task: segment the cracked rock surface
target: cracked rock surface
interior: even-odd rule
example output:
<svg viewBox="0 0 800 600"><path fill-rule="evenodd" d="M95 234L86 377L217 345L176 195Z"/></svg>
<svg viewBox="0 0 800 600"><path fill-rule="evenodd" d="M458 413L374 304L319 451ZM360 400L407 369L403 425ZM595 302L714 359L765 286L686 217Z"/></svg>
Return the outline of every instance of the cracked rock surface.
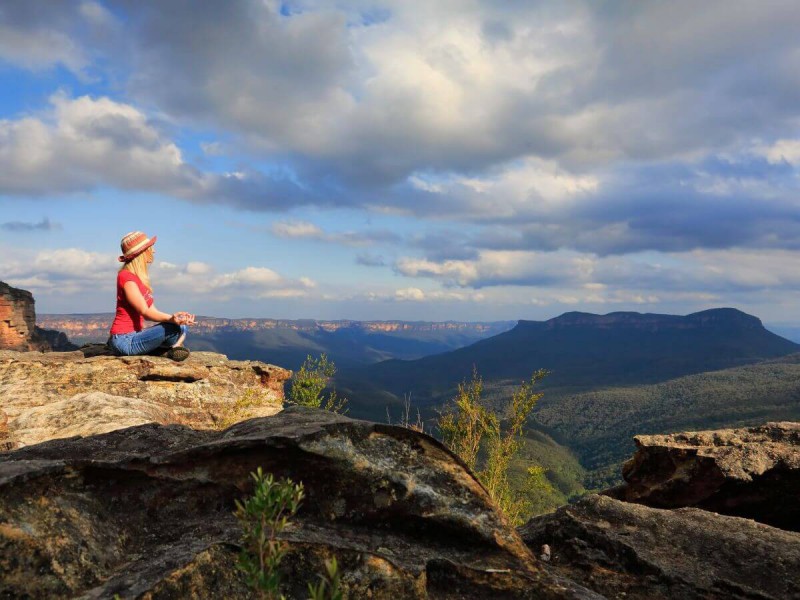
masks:
<svg viewBox="0 0 800 600"><path fill-rule="evenodd" d="M800 534L782 530L746 519L722 515L694 508L667 510L623 502L603 495L592 495L550 514L534 518L519 531L530 548L538 550L546 543L551 547L552 556L546 567L552 572L582 584L609 598L625 598L638 600L699 599L800 599Z"/></svg>
<svg viewBox="0 0 800 600"><path fill-rule="evenodd" d="M2 350L0 354L0 395L2 410L0 417L0 450L42 442L51 438L100 433L153 421L165 424L178 423L197 428L212 428L246 390L258 390L264 403L249 416L268 416L282 409L284 381L291 376L291 371L257 361L233 361L220 354L196 351L185 362L177 363L163 357L145 356L122 357L106 356L85 357L82 352L21 352Z"/></svg>
<svg viewBox="0 0 800 600"><path fill-rule="evenodd" d="M88 437L54 440L0 455L0 588L0 597L165 598L246 598L251 596L234 565L240 531L232 514L235 499L251 493L250 473L259 466L278 477L287 476L304 484L307 495L298 514L283 534L291 549L282 567L288 598L304 598L328 556L336 555L349 598L600 598L594 593L543 569L517 533L496 510L486 492L464 465L432 437L407 429L355 420L318 410L291 407L272 417L251 419L223 431L197 431L181 425L144 425Z"/></svg>

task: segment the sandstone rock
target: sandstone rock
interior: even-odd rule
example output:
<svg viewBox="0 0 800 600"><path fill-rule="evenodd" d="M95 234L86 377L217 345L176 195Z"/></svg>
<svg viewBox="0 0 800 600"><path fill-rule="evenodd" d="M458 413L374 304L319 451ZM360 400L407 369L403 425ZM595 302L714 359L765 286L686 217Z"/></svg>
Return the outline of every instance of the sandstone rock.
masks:
<svg viewBox="0 0 800 600"><path fill-rule="evenodd" d="M741 518L726 516L691 508L666 510L622 502L602 495L592 495L550 514L534 518L519 531L530 548L537 549L546 543L552 547L552 558L548 564L553 573L569 578L609 598L652 600L683 599L777 599L800 598L800 534L782 530Z"/></svg>
<svg viewBox="0 0 800 600"><path fill-rule="evenodd" d="M800 531L800 423L781 422L752 428L642 436L636 436L637 451L633 458L623 466L623 475L627 483L607 493L621 500L666 508L692 506L720 513L750 518L785 529Z"/></svg>
<svg viewBox="0 0 800 600"><path fill-rule="evenodd" d="M198 431L179 425L145 425L90 437L51 441L0 455L0 587L0 597L11 597L158 598L244 598L250 596L234 566L240 529L232 514L234 500L250 493L249 473L258 468L303 482L307 494L300 511L284 534L292 549L283 566L288 597L305 598L306 586L321 571L323 558L334 555L340 560L343 584L351 598L600 598L596 594L544 571L508 522L496 511L485 490L462 463L431 437L398 427L352 420L332 413L292 407L273 417L244 421L224 431Z"/></svg>
<svg viewBox="0 0 800 600"><path fill-rule="evenodd" d="M28 291L12 287L0 281L0 349L7 349L24 351L31 350L45 350L49 348L46 342L36 336L35 327L35 317L34 300L32 294Z"/></svg>
<svg viewBox="0 0 800 600"><path fill-rule="evenodd" d="M50 434L55 437L99 433L148 421L183 424L208 429L226 418L235 402L249 390L257 392L264 403L244 416L267 416L280 410L283 402L283 384L291 375L291 371L256 361L231 361L222 355L202 352L193 353L187 361L176 363L165 358L147 356L125 357L98 356L87 358L80 352L49 353L0 351L0 397L8 422L7 437L17 445L37 443ZM88 391L103 392L102 396L86 398ZM92 400L102 404L102 412L99 405L92 406Z"/></svg>
<svg viewBox="0 0 800 600"><path fill-rule="evenodd" d="M177 423L181 420L173 411L161 404L145 400L115 396L101 392L87 392L23 411L14 419L10 426L17 441L26 445L35 444L53 439L100 434L132 426L155 422L163 424Z"/></svg>

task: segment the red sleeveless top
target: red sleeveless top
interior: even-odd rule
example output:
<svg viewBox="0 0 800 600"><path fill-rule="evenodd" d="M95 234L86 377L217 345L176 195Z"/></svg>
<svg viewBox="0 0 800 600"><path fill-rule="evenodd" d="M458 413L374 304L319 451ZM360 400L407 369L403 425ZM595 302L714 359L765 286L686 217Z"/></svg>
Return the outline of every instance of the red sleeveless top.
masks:
<svg viewBox="0 0 800 600"><path fill-rule="evenodd" d="M153 297L138 277L132 272L126 270L122 270L118 272L117 283L117 300L115 317L110 331L111 335L118 334L129 333L143 330L144 318L128 301L125 295L124 288L125 283L131 281L135 282L146 301L148 307L152 306L153 302Z"/></svg>

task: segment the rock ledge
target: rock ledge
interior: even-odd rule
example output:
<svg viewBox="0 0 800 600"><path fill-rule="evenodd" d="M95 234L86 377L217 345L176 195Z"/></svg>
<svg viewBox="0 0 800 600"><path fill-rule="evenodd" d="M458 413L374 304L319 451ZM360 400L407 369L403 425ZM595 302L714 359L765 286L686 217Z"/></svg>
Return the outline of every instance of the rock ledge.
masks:
<svg viewBox="0 0 800 600"><path fill-rule="evenodd" d="M0 444L7 449L71 435L89 435L153 421L166 424L177 423L201 429L215 427L238 399L249 390L257 391L264 404L251 416L267 416L280 410L284 399L283 384L292 374L288 370L257 361L234 361L215 353L195 352L184 362L176 363L165 358L146 356L124 357L101 356L87 357L81 352L19 352L0 349L0 397L3 401L0 411L0 427L6 422L5 432L0 429Z"/></svg>

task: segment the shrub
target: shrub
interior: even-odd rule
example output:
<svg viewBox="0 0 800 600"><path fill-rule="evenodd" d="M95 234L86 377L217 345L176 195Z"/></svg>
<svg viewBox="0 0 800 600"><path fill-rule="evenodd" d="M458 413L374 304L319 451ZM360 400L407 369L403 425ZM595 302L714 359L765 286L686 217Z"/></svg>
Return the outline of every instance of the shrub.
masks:
<svg viewBox="0 0 800 600"><path fill-rule="evenodd" d="M246 389L242 395L231 405L216 418L215 427L220 430L226 429L235 424L252 416L252 409L260 407L273 402L266 389L258 387L252 387Z"/></svg>
<svg viewBox="0 0 800 600"><path fill-rule="evenodd" d="M481 403L481 396L483 389L483 382L475 369L470 383L463 382L459 384L457 394L453 401L454 405L441 415L438 423L443 443L453 452L462 459L471 470L476 471L478 454L483 439L491 427L490 422L495 417L484 408Z"/></svg>
<svg viewBox="0 0 800 600"><path fill-rule="evenodd" d="M512 460L521 448L521 439L527 419L542 394L533 392L535 384L547 375L547 371L539 370L532 375L530 381L522 383L513 394L504 418L496 412L488 410L481 402L483 383L477 371L473 371L472 381L459 385L457 394L452 405L440 416L439 423L443 443L462 459L476 475L497 505L515 525L522 523L531 506L524 493L514 492L509 481L509 469ZM528 469L527 491L532 491L543 486L544 470L534 467ZM483 460L478 462L482 454Z"/></svg>
<svg viewBox="0 0 800 600"><path fill-rule="evenodd" d="M341 413L346 412L347 399L339 397L334 389L327 396L323 395L323 391L336 372L335 364L327 358L324 353L315 359L309 354L299 370L293 375L289 395L289 400L297 404L314 408L323 408L332 412Z"/></svg>
<svg viewBox="0 0 800 600"><path fill-rule="evenodd" d="M248 582L259 594L260 598L268 600L276 600L284 598L279 592L280 582L278 568L287 551L287 545L277 537L288 524L290 518L295 515L304 496L302 483L295 484L289 479L275 480L272 474L265 475L260 467L251 475L255 483L253 495L243 501L237 500L235 514L243 530L242 542L243 548L239 556L238 566L244 572Z"/></svg>
<svg viewBox="0 0 800 600"><path fill-rule="evenodd" d="M325 561L325 573L318 576L320 580L316 586L308 583L309 595L309 600L343 600L343 593L341 589L340 579L336 557L330 559Z"/></svg>

